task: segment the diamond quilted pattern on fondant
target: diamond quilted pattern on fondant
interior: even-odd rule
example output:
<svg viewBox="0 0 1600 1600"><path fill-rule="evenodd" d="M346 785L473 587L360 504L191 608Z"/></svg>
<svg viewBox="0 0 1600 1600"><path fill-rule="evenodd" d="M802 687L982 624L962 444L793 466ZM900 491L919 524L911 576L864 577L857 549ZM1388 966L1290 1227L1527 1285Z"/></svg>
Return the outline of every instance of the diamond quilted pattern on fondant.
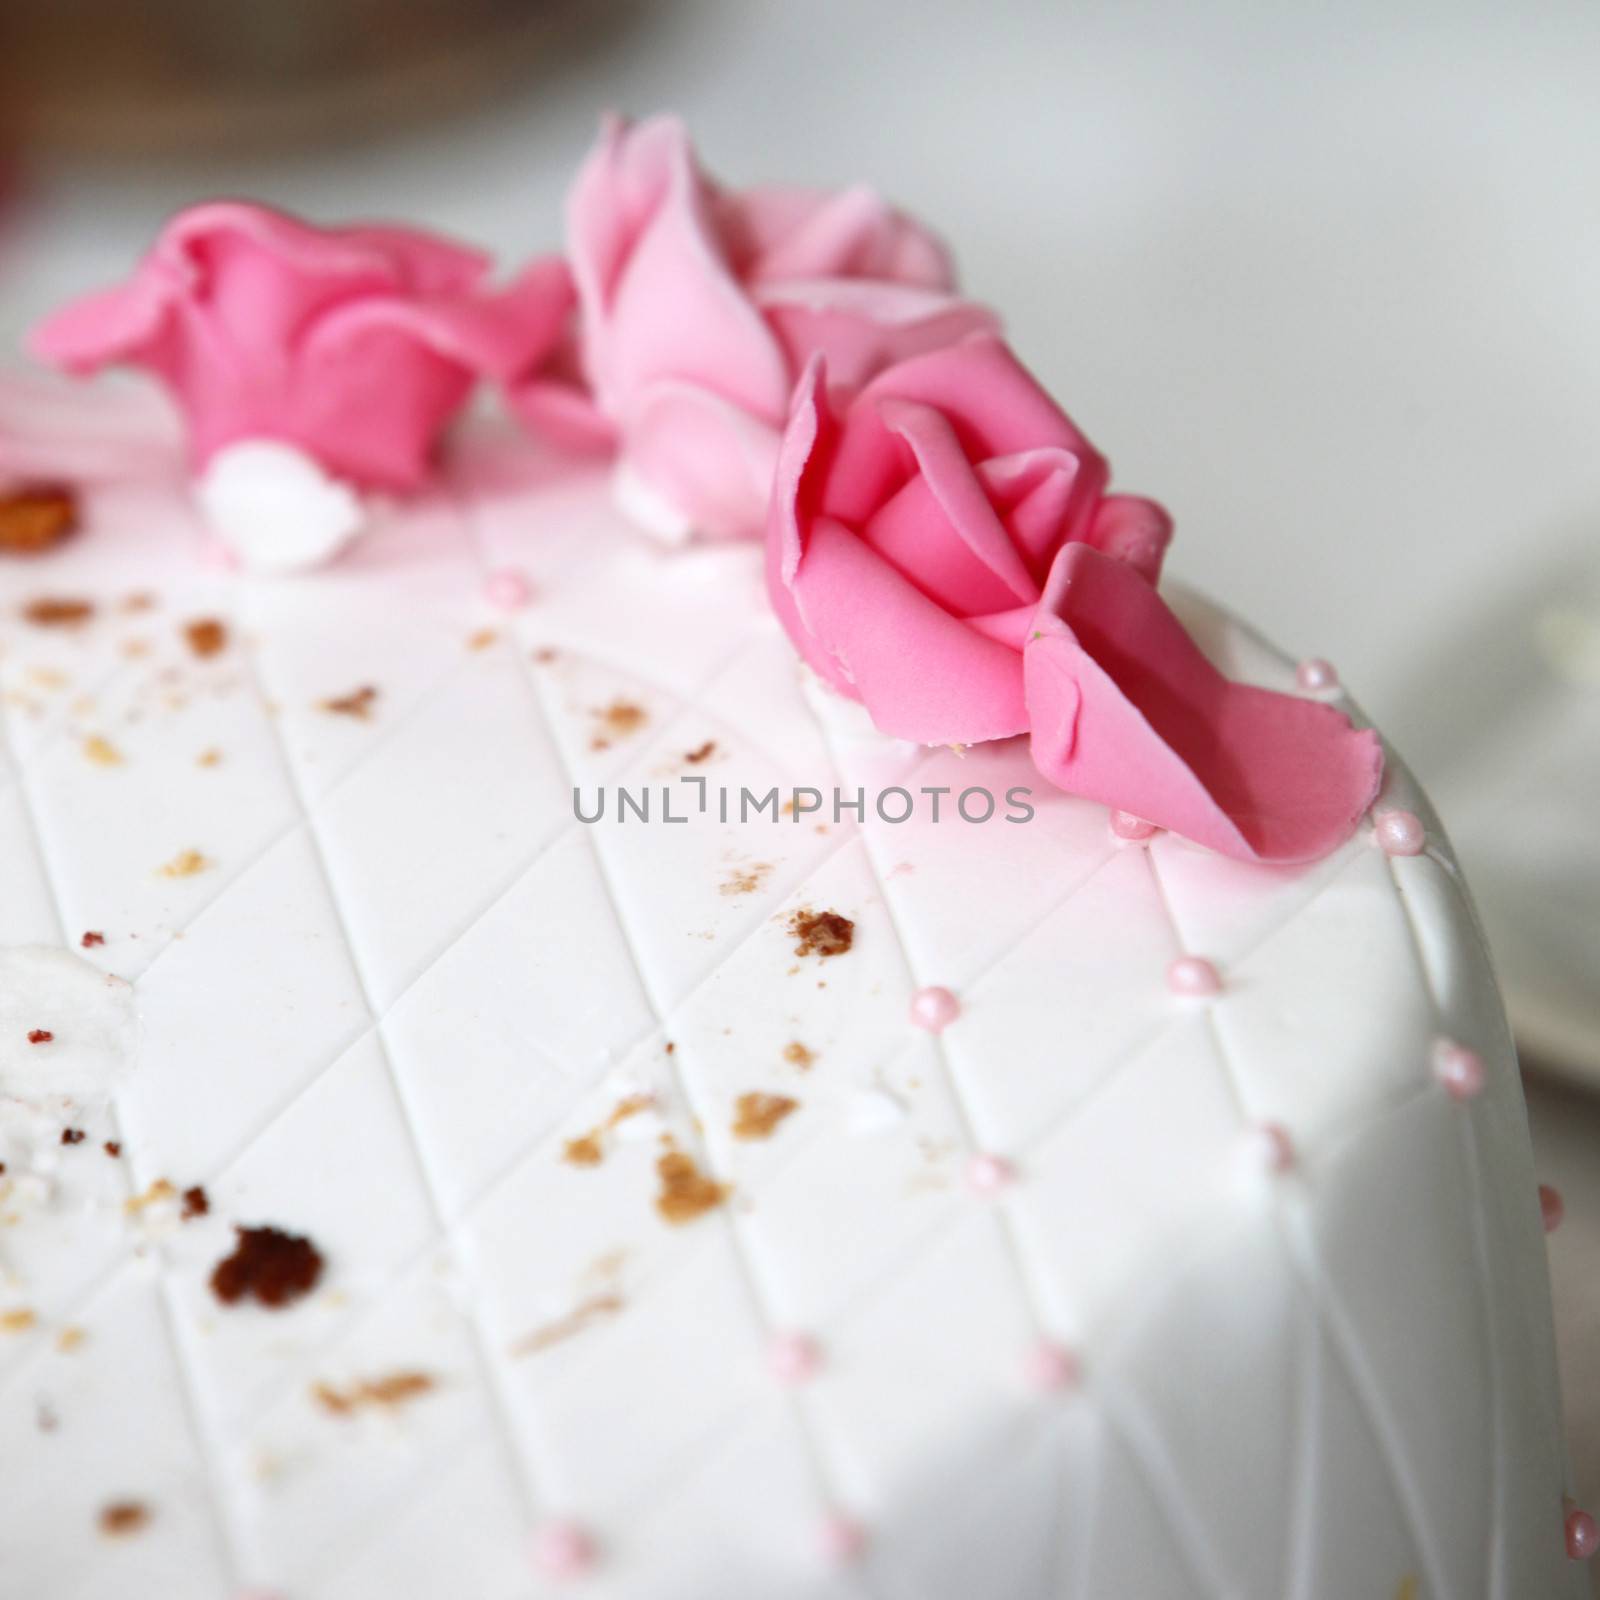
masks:
<svg viewBox="0 0 1600 1600"><path fill-rule="evenodd" d="M501 1600L542 1592L524 1541L546 1519L571 1516L597 1540L596 1600L894 1600L1394 1595L1569 1596L1582 1580L1559 1548L1560 1452L1532 1177L1507 1043L1466 910L1432 858L1391 863L1363 839L1305 871L1240 868L1172 839L1118 846L1100 808L1045 794L1032 824L897 826L832 819L587 827L572 818L572 783L884 785L1031 783L1021 746L928 752L877 737L857 708L803 680L765 607L758 549L668 550L618 529L599 474L484 434L465 441L445 493L393 511L343 563L302 583L245 579L212 568L164 446L86 442L149 472L90 494L87 532L51 559L50 587L106 602L81 635L46 635L15 620L36 579L3 578L8 768L0 769L0 938L60 944L104 923L100 969L135 979L144 1046L118 1106L85 1115L128 1141L91 1212L58 1210L26 1245L0 1237L6 1306L37 1305L37 1326L0 1333L0 1504L0 1591L47 1573L63 1595L212 1600L249 1581L307 1600L460 1592ZM218 1307L205 1281L239 1221L305 1230L327 1254L326 1282L290 1311ZM1457 1104L1430 1082L1426 1049L1436 1032L1460 1033L1492 1059L1484 1099ZM1287 684L1286 664L1192 597L1186 600L1208 649L1241 673ZM332 1415L311 1389L426 1369L438 1386L401 1404ZM157 1177L207 1183L212 1214L182 1225L120 1204ZM856 925L848 954L796 956L788 919L797 909L832 910ZM1081 1393L1030 1390L1027 1357L1044 1335L1080 1348ZM1168 994L1163 969L1180 949L1216 960L1225 989L1209 1006ZM870 1537L859 1567L830 1570L819 1545L829 1508L860 1518ZM125 1543L92 1534L100 1496L148 1497L150 1526ZM1250 1122L1283 1121L1295 1169L1276 1180L1248 1166ZM774 1381L771 1341L788 1332L815 1340L820 1369L792 1391ZM911 1027L910 995L933 982L955 988L961 1015L938 1036ZM659 1208L663 1155L692 1159L702 1202L670 1220ZM230 624L223 655L194 660L177 627L198 614ZM497 613L481 587L495 567L524 574L530 603ZM972 1193L968 1162L984 1148L1013 1162L1012 1186ZM796 1101L770 1128L736 1131L752 1091ZM64 1267L49 1258L63 1220L96 1234ZM598 714L620 700L645 713L608 738ZM368 718L321 705L369 682ZM191 876L157 870L187 848L208 858ZM121 765L84 756L88 733L114 743ZM111 610L133 589L154 591L151 612Z"/></svg>

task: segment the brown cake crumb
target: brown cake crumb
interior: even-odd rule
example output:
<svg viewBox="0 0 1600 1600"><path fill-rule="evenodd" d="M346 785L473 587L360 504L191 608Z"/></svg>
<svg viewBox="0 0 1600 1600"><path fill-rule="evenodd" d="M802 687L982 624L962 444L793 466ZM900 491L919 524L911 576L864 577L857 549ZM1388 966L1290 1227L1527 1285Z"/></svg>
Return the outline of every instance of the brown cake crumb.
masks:
<svg viewBox="0 0 1600 1600"><path fill-rule="evenodd" d="M122 1150L121 1141L107 1140L103 1146L104 1152L109 1157L115 1159L120 1157Z"/></svg>
<svg viewBox="0 0 1600 1600"><path fill-rule="evenodd" d="M87 949L105 945L105 936L102 932L86 931L82 936L80 942L81 947Z"/></svg>
<svg viewBox="0 0 1600 1600"><path fill-rule="evenodd" d="M467 637L467 647L470 651L481 652L490 648L497 642L499 636L497 630L490 628L484 628L476 631Z"/></svg>
<svg viewBox="0 0 1600 1600"><path fill-rule="evenodd" d="M118 749L101 735L90 735L84 739L83 748L85 757L95 764L105 766L121 765L124 759Z"/></svg>
<svg viewBox="0 0 1600 1600"><path fill-rule="evenodd" d="M78 525L78 503L74 493L63 485L41 483L15 487L0 495L0 553L34 555L54 548L74 532Z"/></svg>
<svg viewBox="0 0 1600 1600"><path fill-rule="evenodd" d="M75 1325L67 1325L61 1329L57 1336L56 1347L61 1353L70 1353L80 1347L87 1337L84 1329Z"/></svg>
<svg viewBox="0 0 1600 1600"><path fill-rule="evenodd" d="M37 1314L30 1308L18 1308L0 1314L0 1331L15 1333L27 1332L37 1324Z"/></svg>
<svg viewBox="0 0 1600 1600"><path fill-rule="evenodd" d="M762 1092L747 1092L739 1096L735 1103L735 1118L731 1130L734 1137L744 1140L768 1139L773 1135L782 1121L799 1108L799 1102L787 1096Z"/></svg>
<svg viewBox="0 0 1600 1600"><path fill-rule="evenodd" d="M773 863L757 862L750 866L732 870L719 886L720 892L724 897L734 897L757 892L773 869Z"/></svg>
<svg viewBox="0 0 1600 1600"><path fill-rule="evenodd" d="M592 713L599 726L599 730L591 741L591 748L597 751L608 749L612 739L626 737L638 731L648 720L647 713L642 707L618 697L605 707Z"/></svg>
<svg viewBox="0 0 1600 1600"><path fill-rule="evenodd" d="M816 955L822 959L846 953L852 948L855 924L852 920L832 911L816 911L802 909L795 912L789 921L789 931L796 937L795 954L799 956Z"/></svg>
<svg viewBox="0 0 1600 1600"><path fill-rule="evenodd" d="M816 1058L816 1053L800 1041L794 1040L784 1047L783 1059L803 1071L809 1070Z"/></svg>
<svg viewBox="0 0 1600 1600"><path fill-rule="evenodd" d="M147 591L136 591L125 596L121 603L120 609L126 614L137 614L147 612L155 608L157 600L155 595Z"/></svg>
<svg viewBox="0 0 1600 1600"><path fill-rule="evenodd" d="M625 1303L621 1295L613 1291L603 1291L587 1298L566 1315L536 1329L513 1344L509 1352L514 1358L539 1353L580 1333L603 1318L619 1314L624 1308Z"/></svg>
<svg viewBox="0 0 1600 1600"><path fill-rule="evenodd" d="M592 1167L602 1164L604 1153L599 1131L595 1131L564 1141L562 1159L573 1166Z"/></svg>
<svg viewBox="0 0 1600 1600"><path fill-rule="evenodd" d="M63 1128L60 1137L60 1143L65 1146L75 1146L83 1143L86 1137L85 1133L82 1129L72 1128Z"/></svg>
<svg viewBox="0 0 1600 1600"><path fill-rule="evenodd" d="M357 1381L339 1389L323 1381L312 1385L312 1397L331 1415L348 1416L364 1408L395 1408L435 1390L436 1381L431 1375L418 1371L401 1371L374 1379Z"/></svg>
<svg viewBox="0 0 1600 1600"><path fill-rule="evenodd" d="M197 758L197 765L203 768L212 768L221 764L223 758L221 751L214 748L207 748Z"/></svg>
<svg viewBox="0 0 1600 1600"><path fill-rule="evenodd" d="M661 1187L655 1201L656 1209L667 1222L674 1225L686 1224L721 1205L729 1193L728 1187L701 1172L691 1156L674 1148L668 1148L658 1159L656 1165Z"/></svg>
<svg viewBox="0 0 1600 1600"><path fill-rule="evenodd" d="M346 695L326 699L320 703L321 709L332 714L348 716L360 720L370 720L373 707L380 691L370 685L360 687Z"/></svg>
<svg viewBox="0 0 1600 1600"><path fill-rule="evenodd" d="M685 760L690 764L701 764L710 758L716 750L715 740L707 740L695 749L686 753Z"/></svg>
<svg viewBox="0 0 1600 1600"><path fill-rule="evenodd" d="M238 1240L235 1251L216 1265L210 1280L213 1293L225 1304L234 1304L250 1296L267 1308L279 1309L313 1291L323 1273L324 1259L309 1238L288 1233L275 1227L240 1227L235 1227Z"/></svg>
<svg viewBox="0 0 1600 1600"><path fill-rule="evenodd" d="M183 632L189 647L195 656L201 659L213 658L226 648L229 641L229 632L226 624L215 618L194 619L183 626Z"/></svg>
<svg viewBox="0 0 1600 1600"><path fill-rule="evenodd" d="M181 1197L181 1220L189 1221L208 1215L211 1208L206 1190L202 1186L196 1185L183 1190Z"/></svg>
<svg viewBox="0 0 1600 1600"><path fill-rule="evenodd" d="M201 852L191 849L180 852L172 861L159 868L159 875L168 878L185 878L197 875L208 869L212 864Z"/></svg>
<svg viewBox="0 0 1600 1600"><path fill-rule="evenodd" d="M135 1534L143 1530L152 1518L148 1506L136 1501L112 1502L101 1509L99 1520L101 1532L108 1537L123 1537Z"/></svg>
<svg viewBox="0 0 1600 1600"><path fill-rule="evenodd" d="M129 1197L124 1203L124 1210L130 1215L137 1215L149 1207L157 1205L174 1197L177 1191L172 1183L166 1178L158 1178L141 1194Z"/></svg>
<svg viewBox="0 0 1600 1600"><path fill-rule="evenodd" d="M57 597L41 597L28 603L23 610L23 617L30 624L40 627L78 627L89 621L94 614L95 606L88 600Z"/></svg>
<svg viewBox="0 0 1600 1600"><path fill-rule="evenodd" d="M53 1042L55 1036L51 1031L38 1028L28 1031L27 1038L29 1043L35 1045Z"/></svg>

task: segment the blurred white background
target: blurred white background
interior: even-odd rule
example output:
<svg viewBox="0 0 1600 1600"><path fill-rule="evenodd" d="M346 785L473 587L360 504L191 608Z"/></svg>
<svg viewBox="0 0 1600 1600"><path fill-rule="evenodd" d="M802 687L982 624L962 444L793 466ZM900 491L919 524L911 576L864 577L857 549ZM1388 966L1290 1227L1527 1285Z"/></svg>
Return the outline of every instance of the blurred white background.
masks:
<svg viewBox="0 0 1600 1600"><path fill-rule="evenodd" d="M129 166L82 159L38 161L0 241L0 339L73 292L120 275L168 210L212 192L246 192L328 220L387 213L428 222L492 246L510 263L558 244L562 191L604 108L683 111L712 170L731 180L870 181L945 231L974 294L1002 309L1018 348L1115 462L1121 485L1165 499L1179 520L1172 568L1245 614L1292 652L1326 655L1433 790L1481 885L1525 1035L1554 1068L1600 1063L1600 92L1600 9L1590 0L1343 0L1336 6L1129 0L1058 4L696 1L599 9L600 36L566 48L519 92L428 131L286 159ZM1566 1186L1573 1219L1556 1242L1567 1387L1586 1430L1575 1443L1582 1491L1600 1504L1600 1123L1585 1100L1539 1092L1543 1152Z"/></svg>

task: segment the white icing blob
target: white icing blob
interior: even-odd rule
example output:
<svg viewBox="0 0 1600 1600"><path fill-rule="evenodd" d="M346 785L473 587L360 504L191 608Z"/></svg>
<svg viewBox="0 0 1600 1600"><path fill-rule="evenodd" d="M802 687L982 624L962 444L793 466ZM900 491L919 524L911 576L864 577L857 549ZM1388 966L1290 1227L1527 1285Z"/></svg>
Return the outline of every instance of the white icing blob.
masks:
<svg viewBox="0 0 1600 1600"><path fill-rule="evenodd" d="M132 1070L136 1033L133 987L124 980L105 973L65 949L43 946L0 947L0 1097L36 1113L64 1105L85 1106L109 1100ZM28 1035L38 1029L54 1035L48 1042L31 1043Z"/></svg>
<svg viewBox="0 0 1600 1600"><path fill-rule="evenodd" d="M267 572L289 572L311 568L329 560L362 533L368 517L360 494L348 484L330 476L313 457L289 443L267 439L251 439L229 445L213 456L195 484L195 495L210 527L247 568Z"/></svg>
<svg viewBox="0 0 1600 1600"><path fill-rule="evenodd" d="M610 479L613 504L635 526L670 546L680 546L688 542L693 532L693 526L685 514L623 459L616 466Z"/></svg>

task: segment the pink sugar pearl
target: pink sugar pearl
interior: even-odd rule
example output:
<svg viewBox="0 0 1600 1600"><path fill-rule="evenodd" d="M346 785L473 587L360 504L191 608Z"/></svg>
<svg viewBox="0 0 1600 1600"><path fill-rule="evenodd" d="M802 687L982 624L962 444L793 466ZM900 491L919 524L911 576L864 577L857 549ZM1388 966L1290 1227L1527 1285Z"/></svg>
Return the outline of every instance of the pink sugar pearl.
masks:
<svg viewBox="0 0 1600 1600"><path fill-rule="evenodd" d="M1003 1156L985 1152L973 1155L968 1163L966 1177L969 1188L977 1194L992 1195L1004 1189L1015 1180L1015 1171L1011 1163Z"/></svg>
<svg viewBox="0 0 1600 1600"><path fill-rule="evenodd" d="M867 1540L865 1529L859 1522L845 1514L836 1512L825 1517L819 1532L819 1545L824 1559L832 1566L846 1566L858 1560L865 1551Z"/></svg>
<svg viewBox="0 0 1600 1600"><path fill-rule="evenodd" d="M1600 1526L1591 1514L1575 1507L1569 1507L1565 1519L1566 1550L1572 1560L1587 1561L1600 1550Z"/></svg>
<svg viewBox="0 0 1600 1600"><path fill-rule="evenodd" d="M960 1015L960 1005L955 995L947 988L940 986L930 986L918 990L911 999L910 1018L914 1025L932 1033L939 1033Z"/></svg>
<svg viewBox="0 0 1600 1600"><path fill-rule="evenodd" d="M1166 977L1169 990L1176 995L1195 998L1214 996L1221 991L1221 979L1214 964L1199 956L1185 955L1177 958L1168 967Z"/></svg>
<svg viewBox="0 0 1600 1600"><path fill-rule="evenodd" d="M807 1335L793 1332L776 1335L769 1345L768 1354L769 1367L775 1379L784 1386L798 1386L815 1376L821 1365L821 1352L815 1341Z"/></svg>
<svg viewBox="0 0 1600 1600"><path fill-rule="evenodd" d="M1321 658L1309 658L1299 663L1296 670L1296 682L1302 690L1310 692L1323 692L1336 689L1339 685L1338 673L1331 663Z"/></svg>
<svg viewBox="0 0 1600 1600"><path fill-rule="evenodd" d="M1263 1123L1250 1131L1248 1138L1251 1158L1260 1169L1270 1174L1281 1175L1291 1171L1295 1163L1295 1151L1291 1136L1284 1127L1276 1123Z"/></svg>
<svg viewBox="0 0 1600 1600"><path fill-rule="evenodd" d="M508 611L520 609L529 603L532 593L531 586L524 575L514 569L498 569L487 576L484 585L484 596L488 603L497 608Z"/></svg>
<svg viewBox="0 0 1600 1600"><path fill-rule="evenodd" d="M1551 1185L1539 1184L1538 1191L1543 1227L1546 1234L1553 1233L1560 1226L1565 1214L1565 1203L1560 1191Z"/></svg>
<svg viewBox="0 0 1600 1600"><path fill-rule="evenodd" d="M1486 1067L1478 1053L1452 1040L1442 1039L1435 1044L1433 1055L1433 1069L1436 1078L1453 1098L1464 1101L1473 1098L1482 1092L1486 1081Z"/></svg>
<svg viewBox="0 0 1600 1600"><path fill-rule="evenodd" d="M1149 840L1158 831L1157 826L1127 811L1113 809L1110 814L1109 824L1113 837L1126 842L1141 842Z"/></svg>
<svg viewBox="0 0 1600 1600"><path fill-rule="evenodd" d="M531 1542L531 1559L536 1570L550 1578L564 1580L580 1577L592 1570L596 1560L596 1550L593 1540L583 1528L574 1522L558 1520L550 1522L536 1531Z"/></svg>
<svg viewBox="0 0 1600 1600"><path fill-rule="evenodd" d="M1024 1366L1024 1376L1031 1387L1042 1392L1053 1393L1077 1387L1081 1380L1081 1365L1075 1353L1057 1342L1046 1339L1039 1341L1028 1353Z"/></svg>
<svg viewBox="0 0 1600 1600"><path fill-rule="evenodd" d="M1412 812L1395 809L1379 813L1375 820L1374 837L1381 848L1390 856L1416 856L1424 850L1426 843L1426 831L1420 819Z"/></svg>

